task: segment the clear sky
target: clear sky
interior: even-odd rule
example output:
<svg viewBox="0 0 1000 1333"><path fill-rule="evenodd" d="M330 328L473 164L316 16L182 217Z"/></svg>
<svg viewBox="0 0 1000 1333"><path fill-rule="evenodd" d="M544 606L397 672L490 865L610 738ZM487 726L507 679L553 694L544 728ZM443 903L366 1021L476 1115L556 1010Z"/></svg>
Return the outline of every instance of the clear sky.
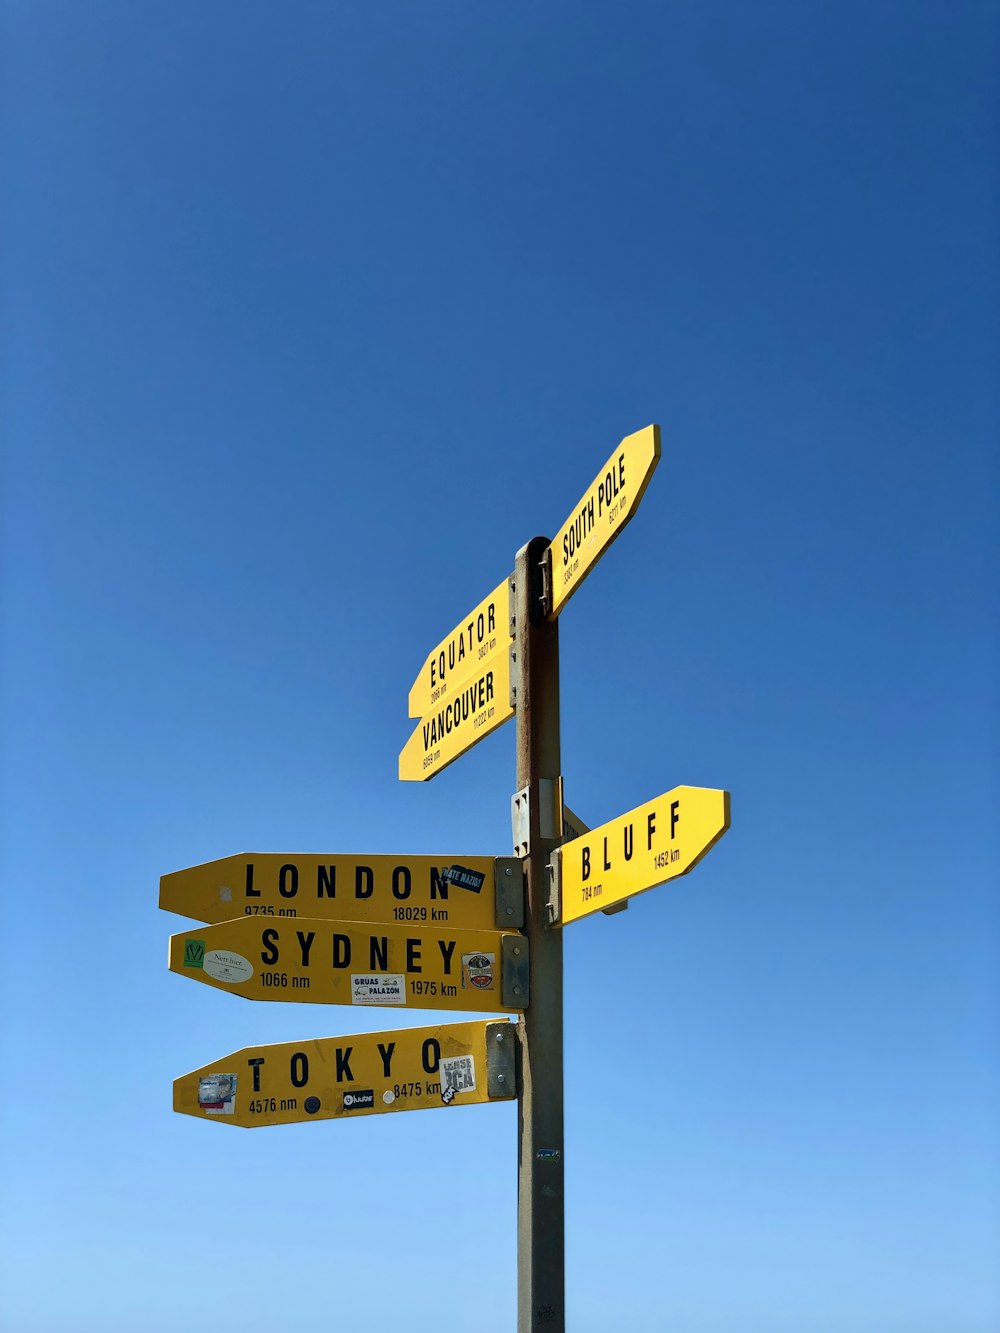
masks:
<svg viewBox="0 0 1000 1333"><path fill-rule="evenodd" d="M173 1114L171 1080L240 1046L374 1029L367 1011L245 1002L167 972L166 937L187 923L156 908L160 874L237 851L509 853L515 729L506 726L428 785L397 782L409 687L426 652L511 570L518 546L556 530L621 437L656 420L664 455L636 518L561 615L562 755L568 803L597 824L682 783L730 789L733 829L691 876L566 930L567 1305L574 1333L987 1333L1000 1326L1000 910L997 898L997 137L998 7L971 2L488 5L8 0L2 5L3 865L3 1328L6 1333L164 1333L195 1328L505 1331L514 1326L516 1115L509 1104L244 1131Z"/></svg>

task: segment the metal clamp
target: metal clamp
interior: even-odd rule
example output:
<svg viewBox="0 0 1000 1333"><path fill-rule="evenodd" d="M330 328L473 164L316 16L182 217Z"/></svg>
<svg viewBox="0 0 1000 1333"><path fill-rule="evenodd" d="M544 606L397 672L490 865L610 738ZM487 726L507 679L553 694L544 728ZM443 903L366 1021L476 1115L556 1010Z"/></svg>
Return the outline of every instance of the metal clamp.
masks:
<svg viewBox="0 0 1000 1333"><path fill-rule="evenodd" d="M524 1011L529 1005L529 948L527 936L512 933L503 935L501 939L502 985L501 999L505 1008Z"/></svg>
<svg viewBox="0 0 1000 1333"><path fill-rule="evenodd" d="M530 853L529 788L526 787L512 795L511 802L512 832L514 856L518 858L526 858Z"/></svg>
<svg viewBox="0 0 1000 1333"><path fill-rule="evenodd" d="M544 555L540 563L541 573L541 593L540 597L542 616L547 619L551 613L553 603L552 572L553 561L551 544L546 547Z"/></svg>
<svg viewBox="0 0 1000 1333"><path fill-rule="evenodd" d="M500 1021L487 1024L486 1036L487 1093L490 1098L513 1098L516 1094L516 1025L508 1021Z"/></svg>
<svg viewBox="0 0 1000 1333"><path fill-rule="evenodd" d="M523 865L520 860L514 857L495 858L495 922L498 928L523 928L525 920L525 882Z"/></svg>
<svg viewBox="0 0 1000 1333"><path fill-rule="evenodd" d="M548 877L548 889L545 907L549 925L559 924L561 917L561 852L557 849L552 852L547 863Z"/></svg>

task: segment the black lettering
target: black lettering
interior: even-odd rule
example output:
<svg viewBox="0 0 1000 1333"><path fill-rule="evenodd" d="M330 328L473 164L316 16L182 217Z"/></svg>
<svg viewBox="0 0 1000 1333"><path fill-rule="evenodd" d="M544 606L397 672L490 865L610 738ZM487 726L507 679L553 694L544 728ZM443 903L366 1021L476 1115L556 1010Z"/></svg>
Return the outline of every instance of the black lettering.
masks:
<svg viewBox="0 0 1000 1333"><path fill-rule="evenodd" d="M253 888L253 876L254 868L252 862L248 862L246 868L246 879L245 896L249 898L257 897L261 897L261 891Z"/></svg>
<svg viewBox="0 0 1000 1333"><path fill-rule="evenodd" d="M675 832L676 826L679 821L679 801L673 801L670 807L670 818L671 822L670 835L672 841L675 837Z"/></svg>
<svg viewBox="0 0 1000 1333"><path fill-rule="evenodd" d="M444 900L448 899L449 884L447 880L443 879L440 872L437 868L432 867L430 873L430 899L440 898Z"/></svg>
<svg viewBox="0 0 1000 1333"><path fill-rule="evenodd" d="M494 603L490 602L488 609L488 632L494 632L496 625L496 608Z"/></svg>
<svg viewBox="0 0 1000 1333"><path fill-rule="evenodd" d="M350 1068L349 1060L353 1050L352 1045L345 1048L336 1048L335 1052L336 1070L336 1080L338 1083L345 1080L353 1081L353 1074Z"/></svg>
<svg viewBox="0 0 1000 1333"><path fill-rule="evenodd" d="M373 871L369 866L357 865L355 873L355 899L367 899L373 896Z"/></svg>
<svg viewBox="0 0 1000 1333"><path fill-rule="evenodd" d="M345 968L350 965L351 955L351 944L350 937L344 934L335 933L332 937L332 964L334 968Z"/></svg>
<svg viewBox="0 0 1000 1333"><path fill-rule="evenodd" d="M260 1066L265 1062L263 1057L248 1059L247 1064L253 1068L253 1092L260 1092Z"/></svg>
<svg viewBox="0 0 1000 1333"><path fill-rule="evenodd" d="M299 929L296 934L301 953L302 967L308 967L309 963L309 954L315 938L315 932L311 931L307 934Z"/></svg>
<svg viewBox="0 0 1000 1333"><path fill-rule="evenodd" d="M388 936L379 937L370 936L370 953L369 970L374 971L379 970L386 971L388 967L387 957L388 951Z"/></svg>
<svg viewBox="0 0 1000 1333"><path fill-rule="evenodd" d="M584 844L581 848L581 876L584 881L588 880L590 876L590 847Z"/></svg>
<svg viewBox="0 0 1000 1333"><path fill-rule="evenodd" d="M603 862L604 860L603 868L605 872L611 868L611 864L608 859L607 848L607 838L606 835L603 839Z"/></svg>
<svg viewBox="0 0 1000 1333"><path fill-rule="evenodd" d="M261 940L264 947L261 953L261 962L270 965L276 964L279 958L279 951L277 944L279 937L279 931L273 927L263 930Z"/></svg>
<svg viewBox="0 0 1000 1333"><path fill-rule="evenodd" d="M392 894L396 899L404 900L410 896L411 890L411 878L408 865L394 867L392 875Z"/></svg>
<svg viewBox="0 0 1000 1333"><path fill-rule="evenodd" d="M408 938L406 942L406 973L418 973L422 972L422 968L420 964L420 947L421 941L416 938Z"/></svg>
<svg viewBox="0 0 1000 1333"><path fill-rule="evenodd" d="M297 1052L292 1055L290 1063L290 1076L293 1086L301 1089L308 1081L309 1073L307 1056L302 1052Z"/></svg>
<svg viewBox="0 0 1000 1333"><path fill-rule="evenodd" d="M279 893L286 898L293 897L297 894L298 886L298 868L293 864L286 864L281 867L279 873Z"/></svg>
<svg viewBox="0 0 1000 1333"><path fill-rule="evenodd" d="M428 1038L422 1044L422 1063L424 1071L429 1074L435 1073L439 1069L440 1057L440 1047L437 1038Z"/></svg>
<svg viewBox="0 0 1000 1333"><path fill-rule="evenodd" d="M656 826L656 811L651 811L648 816L647 823L647 850L651 849L653 837Z"/></svg>
<svg viewBox="0 0 1000 1333"><path fill-rule="evenodd" d="M336 895L336 865L327 866L321 865L318 867L317 890L317 898L329 897L334 899Z"/></svg>
<svg viewBox="0 0 1000 1333"><path fill-rule="evenodd" d="M446 976L451 975L451 960L455 950L456 943L453 939L450 943L439 938L437 942L442 955L444 966L444 972Z"/></svg>
<svg viewBox="0 0 1000 1333"><path fill-rule="evenodd" d="M383 1068L383 1076L388 1079L391 1075L391 1064L393 1055L396 1045L394 1041L385 1045L378 1043L378 1050L382 1060Z"/></svg>
<svg viewBox="0 0 1000 1333"><path fill-rule="evenodd" d="M625 860L628 861L632 859L634 844L634 827L631 823L624 831L624 852Z"/></svg>

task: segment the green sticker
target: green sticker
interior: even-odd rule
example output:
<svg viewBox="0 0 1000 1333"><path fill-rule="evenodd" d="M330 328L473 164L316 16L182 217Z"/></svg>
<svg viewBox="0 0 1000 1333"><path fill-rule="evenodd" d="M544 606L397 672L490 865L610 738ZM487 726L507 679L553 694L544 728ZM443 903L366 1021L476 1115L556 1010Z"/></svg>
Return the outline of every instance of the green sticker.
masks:
<svg viewBox="0 0 1000 1333"><path fill-rule="evenodd" d="M185 941L184 954L184 967L203 968L205 955L205 941L189 939Z"/></svg>

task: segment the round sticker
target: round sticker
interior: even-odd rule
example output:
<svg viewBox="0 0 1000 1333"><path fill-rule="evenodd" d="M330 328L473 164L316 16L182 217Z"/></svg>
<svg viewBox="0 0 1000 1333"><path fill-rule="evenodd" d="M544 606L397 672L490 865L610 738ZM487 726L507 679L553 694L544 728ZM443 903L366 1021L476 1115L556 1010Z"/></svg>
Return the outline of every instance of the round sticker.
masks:
<svg viewBox="0 0 1000 1333"><path fill-rule="evenodd" d="M240 984L250 979L254 973L253 965L242 955L226 950L208 950L204 957L204 970L209 976L218 981L231 984Z"/></svg>

